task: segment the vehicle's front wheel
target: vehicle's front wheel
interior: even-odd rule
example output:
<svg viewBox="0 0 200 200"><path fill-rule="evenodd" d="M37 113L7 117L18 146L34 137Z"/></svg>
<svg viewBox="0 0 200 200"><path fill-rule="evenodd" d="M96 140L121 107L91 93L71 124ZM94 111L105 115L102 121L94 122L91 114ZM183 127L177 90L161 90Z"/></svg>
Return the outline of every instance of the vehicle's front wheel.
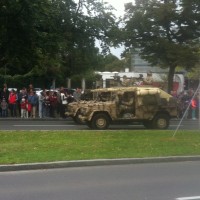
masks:
<svg viewBox="0 0 200 200"><path fill-rule="evenodd" d="M153 120L153 128L156 129L167 129L169 126L169 122L170 120L168 115L166 114L158 114L158 116L157 114Z"/></svg>
<svg viewBox="0 0 200 200"><path fill-rule="evenodd" d="M73 117L73 120L75 123L81 125L86 123L78 117L79 112L78 114L77 112L76 116Z"/></svg>
<svg viewBox="0 0 200 200"><path fill-rule="evenodd" d="M102 113L94 115L91 121L91 124L90 124L93 129L102 130L104 130L108 128L110 124L108 116L105 114Z"/></svg>

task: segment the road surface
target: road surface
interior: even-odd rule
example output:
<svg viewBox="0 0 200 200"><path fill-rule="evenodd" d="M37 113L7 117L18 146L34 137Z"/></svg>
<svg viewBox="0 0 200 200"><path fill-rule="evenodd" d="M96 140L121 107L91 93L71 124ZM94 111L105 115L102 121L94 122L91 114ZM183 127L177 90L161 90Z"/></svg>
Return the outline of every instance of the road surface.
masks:
<svg viewBox="0 0 200 200"><path fill-rule="evenodd" d="M136 164L109 166L83 167L48 170L25 171L13 172L6 172L0 173L0 199L3 200L60 200L179 200L179 198L186 200L186 196L188 200L195 199L200 196L200 175L199 171L200 167L200 162L196 161L194 162L180 162L152 164Z"/></svg>
<svg viewBox="0 0 200 200"><path fill-rule="evenodd" d="M8 120L0 120L0 130L91 130L85 125L79 125L75 124L72 120L69 119L65 120L28 120L10 119ZM178 125L180 130L200 130L200 121L198 120L183 120L179 127L180 120L171 120L169 130L176 130ZM111 130L126 129L126 130L131 129L129 130L145 129L143 125L137 124L133 124L131 125L112 125L108 128Z"/></svg>

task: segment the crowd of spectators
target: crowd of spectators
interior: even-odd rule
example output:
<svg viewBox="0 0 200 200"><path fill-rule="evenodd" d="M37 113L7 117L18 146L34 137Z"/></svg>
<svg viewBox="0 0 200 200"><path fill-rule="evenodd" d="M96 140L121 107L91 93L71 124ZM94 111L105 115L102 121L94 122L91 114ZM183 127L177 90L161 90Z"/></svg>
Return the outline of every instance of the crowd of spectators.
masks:
<svg viewBox="0 0 200 200"><path fill-rule="evenodd" d="M177 98L178 104L178 106L179 116L177 117L181 118L183 117L187 119L191 119L195 120L199 118L200 102L200 92L197 91L197 92L192 88L191 88L187 91L181 92L181 93L177 95L174 93L171 94L176 98Z"/></svg>
<svg viewBox="0 0 200 200"><path fill-rule="evenodd" d="M0 117L4 118L9 117L32 118L65 118L65 110L67 104L73 101L80 101L82 92L80 88L71 91L67 90L63 87L61 87L57 90L47 90L45 89L38 93L37 94L32 84L27 87L28 88L24 87L18 91L14 89L12 89L9 91L6 84L4 84L3 88L0 92ZM191 119L195 120L199 118L200 102L200 93L196 92L192 89L187 90L189 91L185 91L177 95L172 92L173 98L177 98L178 104L179 118L183 117L187 119Z"/></svg>
<svg viewBox="0 0 200 200"><path fill-rule="evenodd" d="M81 90L78 88L69 92L69 91L62 87L57 90L48 90L44 89L37 94L32 84L30 84L27 88L25 87L19 90L12 89L8 90L7 84L3 84L3 88L0 92L0 117L4 118L8 117L12 117L17 118L15 117L26 118L57 118L57 117L61 118L65 118L65 112L66 104L74 101L78 101L80 97Z"/></svg>

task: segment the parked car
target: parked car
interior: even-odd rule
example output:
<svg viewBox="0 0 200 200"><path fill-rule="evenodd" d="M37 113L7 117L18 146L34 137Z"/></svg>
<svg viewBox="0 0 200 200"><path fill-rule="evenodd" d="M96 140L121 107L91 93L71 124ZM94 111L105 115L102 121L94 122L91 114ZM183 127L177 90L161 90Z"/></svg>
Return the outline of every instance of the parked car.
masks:
<svg viewBox="0 0 200 200"><path fill-rule="evenodd" d="M8 88L8 90L9 92L13 90L16 91L17 91L17 88Z"/></svg>

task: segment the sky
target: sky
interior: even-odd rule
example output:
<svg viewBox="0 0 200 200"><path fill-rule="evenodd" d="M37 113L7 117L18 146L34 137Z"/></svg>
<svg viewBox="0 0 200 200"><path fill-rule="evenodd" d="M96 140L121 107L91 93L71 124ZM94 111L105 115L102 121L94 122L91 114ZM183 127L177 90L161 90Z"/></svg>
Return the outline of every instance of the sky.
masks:
<svg viewBox="0 0 200 200"><path fill-rule="evenodd" d="M116 10L115 12L114 10L114 14L118 17L123 16L124 12L124 4L126 3L133 2L133 0L103 0L103 2L107 2L113 6ZM114 49L116 48L111 48L111 53L119 58L120 58L120 54L122 53L123 49L124 48L120 48Z"/></svg>
<svg viewBox="0 0 200 200"><path fill-rule="evenodd" d="M127 3L134 1L132 0L103 0L103 2L107 2L113 6L116 10L114 13L117 15L115 16L119 16L118 17L123 15L124 13L124 4Z"/></svg>
<svg viewBox="0 0 200 200"><path fill-rule="evenodd" d="M134 2L134 0L98 0L104 2L104 3L106 2L114 7L117 10L113 10L113 13L118 17L123 16L124 14L124 5L125 3ZM120 55L123 51L124 48L120 47L122 48L116 48L118 49L112 48L110 48L112 54L116 56L120 59L121 58ZM96 44L99 49L100 47L98 43L98 41L97 40ZM77 2L77 0L74 1Z"/></svg>

